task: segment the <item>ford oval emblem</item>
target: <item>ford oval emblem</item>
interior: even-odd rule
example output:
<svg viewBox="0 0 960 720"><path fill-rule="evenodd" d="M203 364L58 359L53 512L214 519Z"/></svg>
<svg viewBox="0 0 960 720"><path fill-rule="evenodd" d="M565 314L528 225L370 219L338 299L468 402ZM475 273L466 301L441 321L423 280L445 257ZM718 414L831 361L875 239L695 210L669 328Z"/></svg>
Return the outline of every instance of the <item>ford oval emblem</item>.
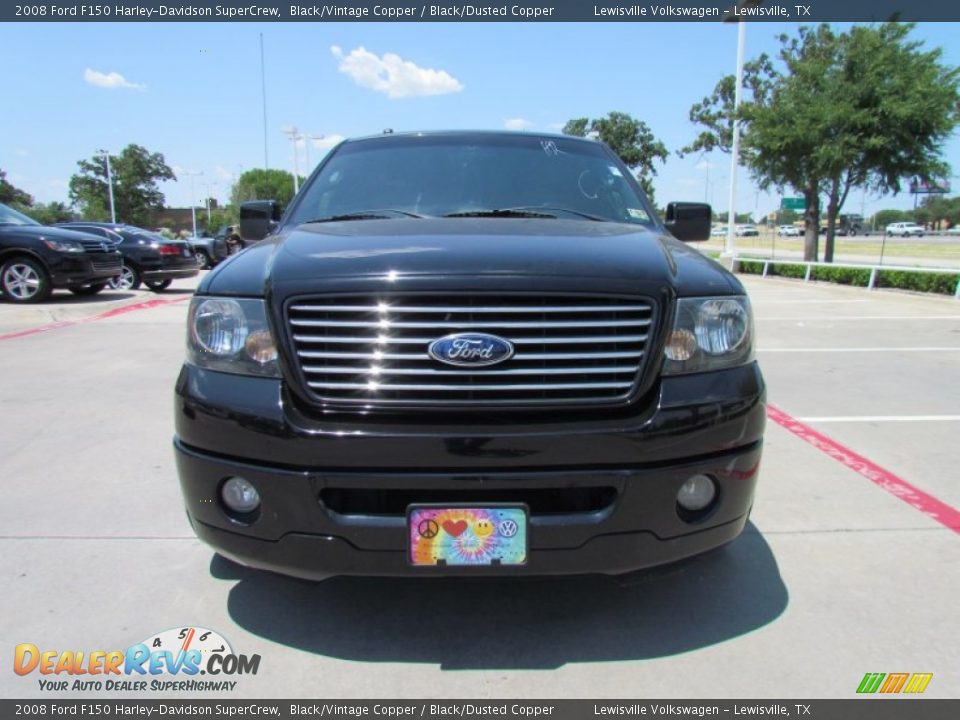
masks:
<svg viewBox="0 0 960 720"><path fill-rule="evenodd" d="M428 352L431 357L445 364L463 367L477 367L494 365L510 359L514 353L514 347L510 342L498 336L482 333L457 333L436 340L429 345Z"/></svg>

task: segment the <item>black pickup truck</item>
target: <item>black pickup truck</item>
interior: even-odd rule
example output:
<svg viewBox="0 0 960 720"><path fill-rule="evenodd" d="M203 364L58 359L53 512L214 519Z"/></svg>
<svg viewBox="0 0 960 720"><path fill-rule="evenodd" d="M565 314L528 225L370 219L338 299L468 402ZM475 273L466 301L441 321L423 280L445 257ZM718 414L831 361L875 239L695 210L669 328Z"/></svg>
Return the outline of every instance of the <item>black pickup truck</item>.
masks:
<svg viewBox="0 0 960 720"><path fill-rule="evenodd" d="M318 167L281 217L271 201L248 204L242 214L243 236L263 239L205 276L189 309L187 358L176 384L176 459L189 518L198 536L229 558L251 566L317 580L333 575L509 575L625 572L697 554L735 539L748 521L758 474L765 419L765 386L754 356L752 313L744 289L735 277L682 241L708 238L711 214L706 204L670 203L662 222L630 172L608 147L593 140L527 133L441 132L385 135L342 142Z"/></svg>

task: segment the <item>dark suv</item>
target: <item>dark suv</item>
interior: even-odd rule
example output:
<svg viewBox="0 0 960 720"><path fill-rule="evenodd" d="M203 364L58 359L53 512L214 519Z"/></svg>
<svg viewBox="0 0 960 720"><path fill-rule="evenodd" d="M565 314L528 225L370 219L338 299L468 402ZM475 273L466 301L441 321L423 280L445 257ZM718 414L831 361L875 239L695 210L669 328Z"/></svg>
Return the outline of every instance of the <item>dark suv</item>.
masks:
<svg viewBox="0 0 960 720"><path fill-rule="evenodd" d="M106 287L107 281L121 270L121 256L114 248L103 240L84 233L44 226L6 205L0 204L0 295L9 301L21 303L41 302L49 296L54 288L67 288L79 295L93 295Z"/></svg>
<svg viewBox="0 0 960 720"><path fill-rule="evenodd" d="M120 273L110 281L113 288L128 290L137 289L143 282L150 290L159 291L166 289L174 279L182 279L196 276L199 271L196 259L189 244L185 241L168 239L161 235L138 227L121 224L78 221L58 224L58 227L69 228L96 235L109 241L123 256L123 266Z"/></svg>
<svg viewBox="0 0 960 720"><path fill-rule="evenodd" d="M765 423L765 386L754 358L752 313L742 285L729 272L680 241L707 239L712 215L706 204L669 203L663 223L627 168L605 144L579 138L530 134L452 132L389 135L346 141L329 153L280 219L269 201L246 205L244 237L266 237L204 278L189 310L187 359L176 385L176 458L188 514L198 536L229 557L249 565L308 578L336 575L502 575L624 572L693 555L734 540L745 526L752 505Z"/></svg>

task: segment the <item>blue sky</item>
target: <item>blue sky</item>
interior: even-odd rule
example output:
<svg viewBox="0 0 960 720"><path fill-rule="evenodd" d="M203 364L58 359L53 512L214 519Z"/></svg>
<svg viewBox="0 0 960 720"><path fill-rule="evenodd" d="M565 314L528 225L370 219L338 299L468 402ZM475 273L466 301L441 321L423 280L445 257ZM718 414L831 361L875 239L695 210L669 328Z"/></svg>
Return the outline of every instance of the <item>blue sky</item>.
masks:
<svg viewBox="0 0 960 720"><path fill-rule="evenodd" d="M261 98L259 34L264 36L267 89L267 139L270 167L293 169L293 147L282 128L291 126L326 139L309 141L309 164L315 165L333 139L394 130L509 127L554 131L573 116L598 117L617 109L644 120L672 152L690 141L697 131L687 120L690 105L710 92L720 76L735 70L736 27L721 24L589 23L395 23L183 23L47 24L0 25L0 57L5 68L6 98L0 120L0 165L12 182L42 201L67 200L67 183L79 160L104 147L115 153L131 142L161 153L177 171L203 172L194 178L196 203L207 193L224 200L237 173L264 164L264 131ZM730 158L717 152L709 158L671 156L654 181L658 202L708 199L720 211L726 210ZM931 47L943 47L945 62L960 66L957 24L919 25L913 35ZM747 31L747 58L778 49L777 34L796 30L794 24L755 23ZM738 210L766 214L779 200L756 191L745 170L741 170ZM188 206L191 201L190 177L181 172L179 181L162 187L171 206ZM865 209L912 206L912 197L904 193L895 198L866 198ZM960 138L956 134L944 148L955 175L960 173ZM854 193L846 209L859 212L862 197ZM308 148L299 147L301 173Z"/></svg>

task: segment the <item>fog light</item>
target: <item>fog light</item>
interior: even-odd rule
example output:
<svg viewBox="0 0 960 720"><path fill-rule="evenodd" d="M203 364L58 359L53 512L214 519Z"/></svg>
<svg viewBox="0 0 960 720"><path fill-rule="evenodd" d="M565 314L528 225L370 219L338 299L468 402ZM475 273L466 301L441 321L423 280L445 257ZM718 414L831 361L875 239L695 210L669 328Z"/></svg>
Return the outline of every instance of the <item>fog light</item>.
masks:
<svg viewBox="0 0 960 720"><path fill-rule="evenodd" d="M699 474L688 479L681 487L677 495L677 502L683 509L693 512L699 511L709 506L716 496L716 486L713 480L707 475Z"/></svg>
<svg viewBox="0 0 960 720"><path fill-rule="evenodd" d="M260 496L255 487L248 481L240 477L230 477L223 485L221 489L221 498L227 508L239 514L247 514L256 510L260 504Z"/></svg>

